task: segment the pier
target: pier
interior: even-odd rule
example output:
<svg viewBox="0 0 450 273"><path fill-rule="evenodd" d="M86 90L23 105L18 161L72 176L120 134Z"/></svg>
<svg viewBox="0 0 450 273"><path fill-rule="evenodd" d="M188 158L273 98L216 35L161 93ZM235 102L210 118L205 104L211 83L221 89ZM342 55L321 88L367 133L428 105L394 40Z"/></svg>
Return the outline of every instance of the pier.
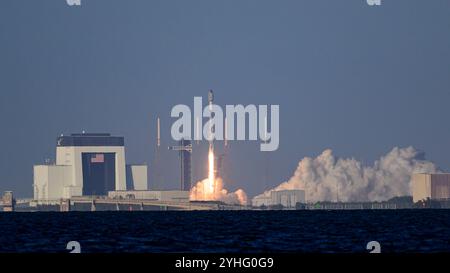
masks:
<svg viewBox="0 0 450 273"><path fill-rule="evenodd" d="M116 199L104 197L73 197L69 199L30 201L29 206L36 211L46 211L48 210L64 212L75 211L89 211L93 212L100 211L146 211L150 210L155 211L174 211L213 210L236 210L249 209L245 207L221 204L216 202L186 202L166 201L142 199Z"/></svg>

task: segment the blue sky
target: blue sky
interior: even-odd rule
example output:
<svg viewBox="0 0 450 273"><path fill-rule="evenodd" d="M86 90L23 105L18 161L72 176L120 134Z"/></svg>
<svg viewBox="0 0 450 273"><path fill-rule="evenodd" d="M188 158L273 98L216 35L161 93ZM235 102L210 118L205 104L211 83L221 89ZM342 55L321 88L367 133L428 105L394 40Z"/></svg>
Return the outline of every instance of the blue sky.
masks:
<svg viewBox="0 0 450 273"><path fill-rule="evenodd" d="M427 157L446 171L450 165L450 130L446 121L450 115L450 1L440 0L427 1L409 0L384 1L381 7L370 7L362 0L221 0L151 0L84 0L81 7L68 7L63 0L4 0L0 9L0 115L2 152L0 156L0 190L14 190L18 196L32 196L32 166L55 156L56 137L62 133L86 132L108 132L125 137L128 162L149 163L151 173L155 156L156 116L162 119L161 181L159 187L174 188L179 185L178 156L164 147L175 144L170 137L171 107L181 103L193 106L193 96L206 96L209 89L215 89L216 104L280 104L280 148L276 152L260 153L258 142L231 144L225 163L225 179L229 189L242 188L252 196L289 178L302 157L317 155L329 147L339 156L356 158L370 164L395 146L413 146L426 152ZM194 148L194 178L206 178L206 142ZM268 168L269 180L264 183L264 168Z"/></svg>

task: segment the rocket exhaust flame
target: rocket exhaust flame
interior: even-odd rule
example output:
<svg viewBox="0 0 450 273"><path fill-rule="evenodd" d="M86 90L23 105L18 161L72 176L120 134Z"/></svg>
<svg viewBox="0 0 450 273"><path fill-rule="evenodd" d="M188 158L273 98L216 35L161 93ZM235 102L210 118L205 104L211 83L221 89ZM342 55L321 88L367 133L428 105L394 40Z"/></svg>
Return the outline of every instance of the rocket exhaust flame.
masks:
<svg viewBox="0 0 450 273"><path fill-rule="evenodd" d="M229 193L224 187L223 182L221 178L215 176L215 167L214 144L213 140L214 138L213 136L209 142L208 161L208 176L207 178L197 182L197 184L191 189L190 196L190 200L197 201L221 201L227 203L234 204L247 205L247 196L242 189L238 189L237 191ZM212 106L214 99L214 95L211 89L208 94L208 99L210 110L212 110ZM212 134L214 134L212 129L210 126L209 131Z"/></svg>
<svg viewBox="0 0 450 273"><path fill-rule="evenodd" d="M209 142L208 163L208 180L207 191L206 193L211 196L215 196L216 184L215 173L214 166L215 168L214 143L214 138L213 136ZM212 90L211 89L208 93L208 97L209 107L210 111L212 111L212 106L214 99L214 94ZM209 130L210 134L214 135L214 134L211 122Z"/></svg>
<svg viewBox="0 0 450 273"><path fill-rule="evenodd" d="M216 185L215 187L216 181L214 167L215 163L214 162L214 152L212 146L212 145L209 146L208 159L208 177L205 181L202 186L203 186L203 200L215 200L214 196Z"/></svg>
<svg viewBox="0 0 450 273"><path fill-rule="evenodd" d="M204 198L206 198L206 196L214 196L215 190L215 177L214 172L215 174L214 167L215 166L214 159L214 145L213 140L213 136L209 142L208 163L208 184L203 186L206 186L206 189L204 189ZM208 97L209 107L210 111L212 111L212 106L214 99L213 91L211 89L208 93ZM209 133L213 135L212 125L210 122L210 124Z"/></svg>
<svg viewBox="0 0 450 273"><path fill-rule="evenodd" d="M224 188L224 184L222 178L216 177L212 186L212 188L208 177L200 181L191 189L190 196L190 201L221 201L225 203L232 204L247 205L247 196L245 192L241 189L239 189L234 192L229 192Z"/></svg>
<svg viewBox="0 0 450 273"><path fill-rule="evenodd" d="M215 159L213 147L214 146L210 145L208 155L208 177L200 181L191 189L190 196L190 200L195 201L220 201L231 204L247 205L247 196L245 192L241 189L239 189L234 192L229 192L224 188L224 184L222 178L215 176Z"/></svg>
<svg viewBox="0 0 450 273"><path fill-rule="evenodd" d="M208 174L209 192L214 194L215 188L214 163L214 151L212 146L210 146L208 155L209 169Z"/></svg>

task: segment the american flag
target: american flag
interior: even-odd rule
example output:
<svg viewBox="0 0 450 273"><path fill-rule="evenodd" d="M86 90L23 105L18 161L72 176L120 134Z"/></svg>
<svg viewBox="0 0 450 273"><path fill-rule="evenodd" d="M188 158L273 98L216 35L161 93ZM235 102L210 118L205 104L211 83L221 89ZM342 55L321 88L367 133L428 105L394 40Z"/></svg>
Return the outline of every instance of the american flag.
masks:
<svg viewBox="0 0 450 273"><path fill-rule="evenodd" d="M95 156L91 157L91 163L104 163L104 154L95 154Z"/></svg>

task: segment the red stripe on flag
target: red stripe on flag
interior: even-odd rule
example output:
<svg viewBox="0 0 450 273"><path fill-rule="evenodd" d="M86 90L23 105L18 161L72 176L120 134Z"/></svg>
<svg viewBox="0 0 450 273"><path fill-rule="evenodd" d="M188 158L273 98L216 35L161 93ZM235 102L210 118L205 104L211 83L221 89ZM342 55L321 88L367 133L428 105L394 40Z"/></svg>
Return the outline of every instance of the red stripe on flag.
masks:
<svg viewBox="0 0 450 273"><path fill-rule="evenodd" d="M96 154L95 156L91 158L91 163L104 163L104 154Z"/></svg>

